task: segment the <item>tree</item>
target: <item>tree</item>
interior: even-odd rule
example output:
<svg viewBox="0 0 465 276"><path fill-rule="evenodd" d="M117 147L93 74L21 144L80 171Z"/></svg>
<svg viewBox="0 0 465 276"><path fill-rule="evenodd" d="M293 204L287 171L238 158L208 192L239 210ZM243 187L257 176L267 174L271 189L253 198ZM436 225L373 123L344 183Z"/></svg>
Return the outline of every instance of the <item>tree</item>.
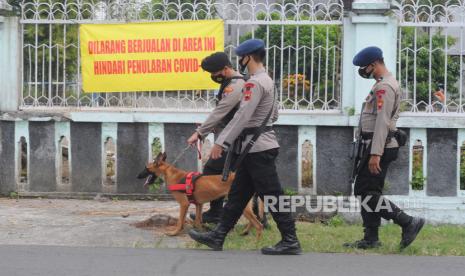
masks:
<svg viewBox="0 0 465 276"><path fill-rule="evenodd" d="M318 97L315 93L320 92L320 99L330 101L340 89L341 47L342 31L342 27L338 25L268 25L261 25L254 31L254 37L268 41L270 48L277 47L277 54L274 58L270 56L268 67L270 73L276 77L275 81L283 81L286 91L290 82L289 75L295 76L298 84L297 93L297 100L305 99L312 101ZM243 41L252 37L252 33L247 33L239 39ZM295 86L292 86L289 95L290 99L295 97ZM279 15L272 12L271 17L275 20L279 20ZM259 20L265 18L264 13L257 16ZM306 87L309 80L313 80L310 85L312 89ZM296 61L297 50L295 50L298 44L299 49L298 53L299 55ZM326 90L328 93L326 99L322 99ZM282 73L279 64L283 61L283 68ZM273 73L272 63L277 65ZM324 103L316 102L317 107ZM298 79L299 76L304 76L303 80ZM269 39L267 39L267 28L269 28L268 35ZM285 49L283 50L281 59L281 48ZM307 18L301 17L303 21Z"/></svg>
<svg viewBox="0 0 465 276"><path fill-rule="evenodd" d="M442 34L440 27L437 32L433 32L433 30L429 28L425 30L413 27L403 27L401 31L401 48L402 50L400 60L401 69L400 74L401 78L407 77L407 89L413 98L414 82L416 80L416 103L423 101L428 104L431 92L429 86L429 79L431 74L431 90L436 90L440 84L447 83L447 94L453 101L458 95L458 89L456 85L460 75L460 61L461 57L445 56L444 50L446 43L446 36ZM449 36L447 38L447 45L449 48L458 42L456 38ZM415 35L415 31L417 32L416 37L416 47L417 51L416 58L416 71L414 65ZM430 59L430 34L431 36L431 60ZM445 67L447 61L447 80ZM430 63L431 62L431 72L429 71ZM435 102L434 97L431 102ZM404 83L405 79L400 81Z"/></svg>

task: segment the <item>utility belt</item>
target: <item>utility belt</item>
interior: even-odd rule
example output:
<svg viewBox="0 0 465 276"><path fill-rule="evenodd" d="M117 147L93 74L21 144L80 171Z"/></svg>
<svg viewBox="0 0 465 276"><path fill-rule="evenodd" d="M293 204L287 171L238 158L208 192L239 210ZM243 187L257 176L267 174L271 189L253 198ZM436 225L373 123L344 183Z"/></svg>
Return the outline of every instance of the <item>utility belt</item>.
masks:
<svg viewBox="0 0 465 276"><path fill-rule="evenodd" d="M362 140L372 140L373 138L374 133L372 132L362 132L361 134ZM395 131L390 131L387 136L387 140L392 139L390 138L395 137Z"/></svg>
<svg viewBox="0 0 465 276"><path fill-rule="evenodd" d="M399 145L400 146L404 146L406 143L408 136L405 132L399 129L395 130L397 131L389 131L389 132L386 139L386 144L391 142L391 139L394 138L396 139ZM361 135L362 140L372 140L373 138L373 132L362 132Z"/></svg>
<svg viewBox="0 0 465 276"><path fill-rule="evenodd" d="M252 127L248 128L244 128L240 134L239 134L238 138L234 141L233 146L233 152L237 154L241 154L242 150L242 145L248 135L253 135L258 131L259 127ZM262 134L273 130L273 127L271 126L266 126L263 130Z"/></svg>

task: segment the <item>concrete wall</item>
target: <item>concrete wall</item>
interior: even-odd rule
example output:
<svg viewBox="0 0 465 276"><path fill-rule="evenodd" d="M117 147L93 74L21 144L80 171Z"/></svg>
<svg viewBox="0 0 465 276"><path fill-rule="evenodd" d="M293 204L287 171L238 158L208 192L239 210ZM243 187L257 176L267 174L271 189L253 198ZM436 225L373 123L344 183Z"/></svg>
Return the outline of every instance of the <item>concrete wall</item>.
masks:
<svg viewBox="0 0 465 276"><path fill-rule="evenodd" d="M457 190L457 129L427 129L427 146L428 150L427 171L427 195L432 196L457 196Z"/></svg>
<svg viewBox="0 0 465 276"><path fill-rule="evenodd" d="M15 123L6 121L0 121L0 194L8 194L11 192L16 190L15 167Z"/></svg>
<svg viewBox="0 0 465 276"><path fill-rule="evenodd" d="M317 127L316 144L317 155L316 180L317 193L324 195L339 195L337 194L347 195L351 195L351 185L349 182L351 171L352 161L350 160L351 144L353 140L353 129L348 127Z"/></svg>
<svg viewBox="0 0 465 276"><path fill-rule="evenodd" d="M71 155L71 177L72 191L77 192L100 192L101 190L102 177L101 130L101 124L97 123L71 123L70 129L71 133L70 141L71 147L70 153Z"/></svg>
<svg viewBox="0 0 465 276"><path fill-rule="evenodd" d="M30 148L29 163L29 186L31 191L36 192L49 192L56 191L56 179L55 158L57 157L55 143L55 127L54 122L29 122L29 139L30 143L29 148Z"/></svg>
<svg viewBox="0 0 465 276"><path fill-rule="evenodd" d="M136 175L143 169L150 156L150 145L155 134L162 137L163 146L168 155L168 161L172 161L186 146L186 139L195 130L196 124L170 123L161 123L154 134L149 123L122 123L110 124L95 122L72 122L66 124L49 121L0 121L0 192L5 195L15 190L25 194L34 193L64 192L73 194L84 193L102 193L103 179L105 175L105 155L103 143L108 135L112 136L116 145L116 188L114 192L118 194L145 194L149 193L143 186L143 180L136 179ZM318 126L314 127L285 125L278 125L274 127L281 147L277 163L279 177L283 187L302 192L323 195L351 195L351 186L348 181L352 163L349 157L353 132L353 126ZM458 145L465 137L462 130L452 129L405 129L406 133L416 133L410 140L418 138L419 133L426 133L421 138L425 146L424 158L426 181L424 195L410 189L411 159L411 148L409 144L400 149L398 158L390 167L386 181L385 193L389 195L402 196L445 197L457 197L459 173L458 168ZM302 189L299 179L302 174L299 170L301 161L301 142L309 138L314 146L313 162L314 188L310 191ZM58 148L60 136L69 135L70 188L60 189L60 152ZM18 141L21 136L25 137L28 143L28 183L18 183L20 147ZM197 152L189 149L178 162L177 166L190 171L198 170ZM315 132L310 135L307 130Z"/></svg>

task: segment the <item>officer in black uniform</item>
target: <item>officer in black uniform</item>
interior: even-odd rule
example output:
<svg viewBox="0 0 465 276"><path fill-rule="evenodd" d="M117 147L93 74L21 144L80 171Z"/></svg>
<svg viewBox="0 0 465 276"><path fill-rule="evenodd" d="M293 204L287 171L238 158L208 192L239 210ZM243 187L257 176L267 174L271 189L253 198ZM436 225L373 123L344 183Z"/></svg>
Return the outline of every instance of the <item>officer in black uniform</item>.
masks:
<svg viewBox="0 0 465 276"><path fill-rule="evenodd" d="M354 190L355 195L361 197L362 202L367 202L368 208L362 206L361 213L365 234L362 240L344 244L344 246L363 249L379 247L381 244L378 237L378 230L382 219L391 220L402 228L401 248L405 248L412 243L422 228L425 222L423 218L412 217L403 212L399 207L382 196L385 179L390 163L397 159L399 144L396 125L399 113L401 94L400 86L395 78L386 68L381 49L373 46L362 50L353 58L353 64L360 67L359 73L361 77L376 80L366 99L362 113L359 134L362 138L365 153L363 157L355 183Z"/></svg>
<svg viewBox="0 0 465 276"><path fill-rule="evenodd" d="M225 237L237 222L250 199L255 192L263 199L264 195L278 197L284 194L279 181L275 163L279 147L272 125L278 118L277 101L275 96L274 83L267 73L263 65L263 61L266 54L263 41L258 39L252 39L244 42L236 48L236 54L241 58L239 62L243 70L247 68L250 77L244 85L240 108L216 140L211 153L211 158L216 159L222 157L224 150L233 147L240 136L241 146L239 152L244 151L259 127L266 121L265 128L248 152L244 152L244 160L238 164L235 179L228 195L228 200L224 207L224 211L220 221L214 230L204 233L200 233L193 229L189 231L190 237L198 242L206 245L215 250L222 250ZM271 255L292 254L300 254L301 248L295 230L295 222L289 212L281 212L272 210L270 212L282 236L282 240L274 246L262 248L262 253Z"/></svg>
<svg viewBox="0 0 465 276"><path fill-rule="evenodd" d="M243 76L234 70L227 54L223 52L216 52L202 60L201 65L202 69L210 73L213 81L217 82L220 86L217 96L217 103L215 108L202 125L200 125L187 141L188 144L195 144L197 140L205 138L210 133L218 134L229 122L233 117L239 107L240 101L242 94L242 88L245 82ZM206 212L202 214L202 221L205 223L217 223L221 217L224 197L210 202L210 209ZM205 175L221 175L225 164L225 155L220 158L216 159L210 158L205 165L202 173ZM196 214L190 214L190 217L194 220Z"/></svg>

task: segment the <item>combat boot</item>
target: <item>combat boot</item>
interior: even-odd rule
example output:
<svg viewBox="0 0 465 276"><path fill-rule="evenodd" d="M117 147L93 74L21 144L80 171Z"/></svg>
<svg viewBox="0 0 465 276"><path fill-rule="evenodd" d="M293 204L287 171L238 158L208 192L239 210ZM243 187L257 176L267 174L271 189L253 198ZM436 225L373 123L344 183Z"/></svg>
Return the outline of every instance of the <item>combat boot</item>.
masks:
<svg viewBox="0 0 465 276"><path fill-rule="evenodd" d="M409 224L402 227L402 238L400 244L401 249L403 249L409 246L416 238L418 234L421 230L425 223L425 222L424 218L414 217Z"/></svg>
<svg viewBox="0 0 465 276"><path fill-rule="evenodd" d="M262 254L267 255L298 255L302 252L300 244L295 233L295 232L291 233L287 233L283 235L282 236L282 240L277 243L276 245L269 247L265 247L261 249Z"/></svg>
<svg viewBox="0 0 465 276"><path fill-rule="evenodd" d="M381 242L379 242L378 233L378 227L365 227L364 232L364 237L362 240L358 240L354 242L352 242L344 243L343 246L347 248L368 249L377 248L381 246Z"/></svg>
<svg viewBox="0 0 465 276"><path fill-rule="evenodd" d="M219 223L216 228L213 230L206 232L199 232L194 229L191 229L188 233L191 238L196 241L207 246L216 251L222 251L225 238L229 230Z"/></svg>

